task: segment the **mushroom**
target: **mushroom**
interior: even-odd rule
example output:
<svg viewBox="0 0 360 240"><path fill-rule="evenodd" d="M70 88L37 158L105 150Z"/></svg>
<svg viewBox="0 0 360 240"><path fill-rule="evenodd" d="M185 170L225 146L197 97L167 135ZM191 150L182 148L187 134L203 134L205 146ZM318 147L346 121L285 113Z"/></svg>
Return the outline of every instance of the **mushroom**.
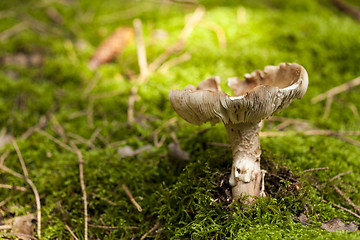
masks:
<svg viewBox="0 0 360 240"><path fill-rule="evenodd" d="M247 195L259 197L264 190L260 191L263 173L260 168L260 157L261 153L259 135L262 124L262 120L270 116L274 113L286 107L292 102L294 98L302 98L307 90L308 82L308 76L306 70L301 65L294 63L282 63L278 66L266 66L264 71L257 70L249 74L244 75L245 81L234 78L228 79L228 84L234 92L234 96L221 92L219 77L214 77L204 80L196 88L190 84L183 90L171 90L169 94L169 99L173 108L180 117L192 124L199 125L209 121L212 125L223 121L232 147L233 160L229 182L232 188L232 196L237 199L242 196Z"/></svg>

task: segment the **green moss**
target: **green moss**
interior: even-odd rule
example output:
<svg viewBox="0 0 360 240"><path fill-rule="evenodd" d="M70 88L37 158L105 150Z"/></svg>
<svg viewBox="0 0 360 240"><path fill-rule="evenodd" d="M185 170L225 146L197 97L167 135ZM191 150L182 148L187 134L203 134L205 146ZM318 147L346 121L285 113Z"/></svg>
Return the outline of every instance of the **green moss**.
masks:
<svg viewBox="0 0 360 240"><path fill-rule="evenodd" d="M321 93L358 76L360 32L357 22L324 0L311 1L295 0L290 1L270 0L233 2L201 1L206 10L202 25L196 27L186 41L184 52L190 52L191 60L175 66L164 73L156 72L151 74L148 81L140 86L134 114L143 118L131 128L127 124L128 100L134 81L130 76L139 73L135 42L130 44L118 58L92 72L86 65L98 45L119 26L131 26L134 18L142 19L148 63L152 62L170 45L176 42L188 16L197 7L190 4L144 1L56 1L14 1L0 1L0 9L3 13L0 23L1 32L23 21L29 24L28 28L0 42L1 56L23 53L27 54L40 53L45 61L39 66L6 65L1 59L0 88L0 126L15 136L24 157L30 177L39 190L42 206L43 239L69 239L70 235L64 225L69 226L80 239L84 239L82 195L79 180L78 160L76 156L37 132L27 139L19 138L25 131L39 122L41 116L47 116L50 120L44 130L69 145L74 136L63 139L51 115L55 117L66 133L76 134L87 141L97 128L101 136L94 140L95 149L82 141L77 144L83 154L90 226L89 239L124 239L139 238L159 222L162 229L148 236L159 239L274 239L359 239L359 233L336 232L331 234L316 227L302 225L294 219L301 212L307 212L315 225L335 217L345 220L359 221L351 215L333 207L334 203L350 208L330 185L335 184L360 206L359 148L335 137L294 135L262 139L263 163L267 158L280 166L286 166L300 176L301 187L295 195L290 192L291 182L281 182L281 194L259 200L250 207L239 203L225 204L217 199L219 181L228 173L232 160L231 149L208 146L208 142L228 143L224 126L219 124L200 134L211 125L193 126L180 119L170 126L168 120L177 116L168 100L169 89L180 89L189 84L195 85L205 78L216 75L221 77L223 91L232 94L225 81L227 77L239 76L270 64L275 65L281 62L298 62L307 68L310 81L308 92L301 101L295 100L291 107L276 115L309 120L314 127L336 130L359 130L358 104L360 100L358 87L334 97L329 117L323 120L325 102L311 104L311 99ZM0 197L9 201L2 207L5 219L35 211L35 203L31 190L22 192L1 188ZM121 158L115 147L107 144L121 141L120 146L128 145L135 149L154 142L153 131L160 129L157 137L166 136L164 144L132 157ZM175 132L182 148L191 155L183 170L167 156L171 132ZM5 145L0 152L10 149L11 153L5 161L6 166L21 173L22 169L15 152L10 145ZM1 183L26 186L25 181L1 172ZM122 183L127 186L144 211L139 213L122 190ZM117 95L93 100L93 117L86 116L91 107L89 99L96 94L112 94L116 90ZM63 19L61 24L52 21L46 11L50 8L56 9ZM226 48L221 48L214 27L222 29L226 37ZM300 174L304 169L329 166L329 171ZM156 39L152 33L160 28L169 34L166 39ZM328 179L348 170L354 171L330 183ZM243 22L237 20L238 8L244 9ZM118 227L111 230L92 227L96 225ZM29 17L40 21L41 25L29 21ZM96 85L89 88L97 77ZM176 52L171 58L182 55ZM349 0L354 6L357 1Z"/></svg>

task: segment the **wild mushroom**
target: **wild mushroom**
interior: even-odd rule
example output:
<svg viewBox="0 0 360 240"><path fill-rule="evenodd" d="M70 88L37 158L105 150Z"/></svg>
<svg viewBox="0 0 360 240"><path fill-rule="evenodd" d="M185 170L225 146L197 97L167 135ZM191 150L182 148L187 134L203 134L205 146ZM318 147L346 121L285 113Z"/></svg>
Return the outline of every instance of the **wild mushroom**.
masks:
<svg viewBox="0 0 360 240"><path fill-rule="evenodd" d="M261 154L259 136L259 132L261 128L261 121L270 116L275 112L287 107L295 98L302 98L307 90L308 82L308 76L306 71L302 66L295 63L282 63L278 66L266 66L264 71L257 70L249 74L244 74L245 82L235 78L228 79L228 84L232 89L234 93L233 97L221 92L220 85L220 79L216 76L203 81L196 88L190 84L183 90L171 90L169 94L169 98L173 108L183 119L192 124L199 125L208 121L213 125L221 121L225 125L232 148L233 160L229 182L232 187L233 198L237 199L242 195L260 196L260 190L262 175L260 168L260 156Z"/></svg>

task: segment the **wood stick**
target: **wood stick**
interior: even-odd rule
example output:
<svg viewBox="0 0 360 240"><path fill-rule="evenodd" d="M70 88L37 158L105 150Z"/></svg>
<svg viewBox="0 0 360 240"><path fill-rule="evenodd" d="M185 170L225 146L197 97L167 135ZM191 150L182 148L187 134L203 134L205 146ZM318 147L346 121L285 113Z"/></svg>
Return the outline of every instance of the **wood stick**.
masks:
<svg viewBox="0 0 360 240"><path fill-rule="evenodd" d="M335 176L328 181L331 182L338 178L339 178L347 174L349 174L353 172L353 170L349 170L349 171L341 173Z"/></svg>
<svg viewBox="0 0 360 240"><path fill-rule="evenodd" d="M336 185L332 185L332 186L337 193L345 199L346 203L350 205L350 206L354 208L354 209L358 214L360 211L360 207L353 203L351 199L345 195L346 194L342 192Z"/></svg>
<svg viewBox="0 0 360 240"><path fill-rule="evenodd" d="M316 171L329 170L329 168L327 167L321 167L323 168L318 168L308 169L301 172L304 173Z"/></svg>
<svg viewBox="0 0 360 240"><path fill-rule="evenodd" d="M0 229L1 231L4 230L12 229L12 225L0 225Z"/></svg>
<svg viewBox="0 0 360 240"><path fill-rule="evenodd" d="M144 240L147 236L159 228L160 224L158 223L156 224L154 224L156 225L152 228L140 238L140 240Z"/></svg>
<svg viewBox="0 0 360 240"><path fill-rule="evenodd" d="M341 85L335 87L331 89L326 92L319 95L315 97L311 100L312 104L314 104L324 100L330 97L334 97L336 95L345 91L347 91L356 86L360 85L360 77L358 77L348 82Z"/></svg>
<svg viewBox="0 0 360 240"><path fill-rule="evenodd" d="M166 73L168 70L170 68L187 61L190 60L192 55L189 53L187 52L176 58L174 58L166 62L160 67L159 67L158 71L161 73Z"/></svg>
<svg viewBox="0 0 360 240"><path fill-rule="evenodd" d="M79 240L73 232L68 225L65 225L65 227L69 232L75 240Z"/></svg>
<svg viewBox="0 0 360 240"><path fill-rule="evenodd" d="M26 239L39 240L39 239L32 236L26 234L16 233L0 233L0 236L10 236L23 237L21 238Z"/></svg>
<svg viewBox="0 0 360 240"><path fill-rule="evenodd" d="M2 32L1 31L0 37L0 41L4 42L5 41L9 38L27 29L28 27L26 23L25 22L21 22L17 24Z"/></svg>
<svg viewBox="0 0 360 240"><path fill-rule="evenodd" d="M138 204L129 190L126 185L122 184L122 188L123 188L126 194L129 198L130 200L140 213L142 210L142 209L140 205Z"/></svg>
<svg viewBox="0 0 360 240"><path fill-rule="evenodd" d="M37 132L46 137L60 146L69 151L74 153L74 150L70 147L64 143L52 136L46 132L40 129L36 129Z"/></svg>
<svg viewBox="0 0 360 240"><path fill-rule="evenodd" d="M339 9L344 12L350 15L356 19L358 21L360 21L360 9L357 8L348 4L342 0L332 0L333 4Z"/></svg>
<svg viewBox="0 0 360 240"><path fill-rule="evenodd" d="M119 229L119 227L109 226L102 226L91 224L89 224L90 227L102 229L113 230Z"/></svg>
<svg viewBox="0 0 360 240"><path fill-rule="evenodd" d="M8 156L10 154L10 150L7 150L1 155L0 160L0 165L4 165L3 164L5 160Z"/></svg>
<svg viewBox="0 0 360 240"><path fill-rule="evenodd" d="M90 194L94 196L95 197L99 198L104 201L113 206L116 206L117 204L113 202L112 201L107 199L107 198L102 197L96 194L91 192Z"/></svg>
<svg viewBox="0 0 360 240"><path fill-rule="evenodd" d="M334 203L332 205L338 208L343 210L343 211L347 212L352 215L360 219L360 215L359 215L355 213L350 210L343 207Z"/></svg>
<svg viewBox="0 0 360 240"><path fill-rule="evenodd" d="M330 115L331 107L333 101L333 97L328 97L326 101L324 113L322 117L322 119L323 121L328 119L329 115Z"/></svg>
<svg viewBox="0 0 360 240"><path fill-rule="evenodd" d="M71 145L72 145L73 150L77 156L78 157L79 173L81 188L83 197L84 213L84 239L87 240L88 238L88 220L87 201L87 196L85 183L84 178L84 173L83 168L84 162L83 157L81 152L77 147L76 145L72 143Z"/></svg>
<svg viewBox="0 0 360 240"><path fill-rule="evenodd" d="M12 185L6 184L0 184L0 188L2 188L11 189L21 191L26 191L27 189L27 188L19 186Z"/></svg>
<svg viewBox="0 0 360 240"><path fill-rule="evenodd" d="M184 48L184 43L186 39L191 33L195 27L201 20L203 17L205 13L205 8L201 6L199 6L189 18L179 36L179 38L177 42L170 46L158 57L149 65L149 70L151 71L155 71L175 52L179 52L183 50Z"/></svg>
<svg viewBox="0 0 360 240"><path fill-rule="evenodd" d="M143 80L139 82L141 82L146 80L149 73L147 62L145 46L143 38L143 30L142 23L140 19L135 19L133 22L133 24L135 32L136 41L137 45L137 49L138 63L140 70L140 79Z"/></svg>
<svg viewBox="0 0 360 240"><path fill-rule="evenodd" d="M33 182L29 179L28 172L26 167L25 162L22 156L18 146L15 140L12 141L12 142L15 149L17 153L19 160L21 164L24 175L23 177L30 186L32 189L34 193L37 209L37 234L40 239L41 237L41 204L39 194L37 189Z"/></svg>

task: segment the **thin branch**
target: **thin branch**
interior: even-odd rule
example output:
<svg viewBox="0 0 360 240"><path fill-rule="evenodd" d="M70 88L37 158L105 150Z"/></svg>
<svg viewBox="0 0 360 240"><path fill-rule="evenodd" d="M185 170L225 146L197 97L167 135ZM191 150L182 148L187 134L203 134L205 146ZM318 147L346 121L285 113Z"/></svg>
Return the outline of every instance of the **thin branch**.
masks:
<svg viewBox="0 0 360 240"><path fill-rule="evenodd" d="M151 71L155 71L175 52L179 52L183 50L184 48L184 43L186 39L191 33L195 27L201 20L203 17L205 13L205 8L201 6L199 6L189 18L186 23L181 33L180 33L178 41L174 43L174 44L170 46L158 57L149 65L149 70Z"/></svg>
<svg viewBox="0 0 360 240"><path fill-rule="evenodd" d="M341 206L334 203L332 205L340 209L341 209L346 212L360 219L360 215L357 214L352 211Z"/></svg>
<svg viewBox="0 0 360 240"><path fill-rule="evenodd" d="M17 24L2 32L1 31L0 37L0 41L5 41L9 38L27 29L28 27L26 23L25 22L21 22Z"/></svg>
<svg viewBox="0 0 360 240"><path fill-rule="evenodd" d="M89 224L90 227L102 229L110 230L114 230L119 229L119 227L109 226L101 226L97 225Z"/></svg>
<svg viewBox="0 0 360 240"><path fill-rule="evenodd" d="M93 196L98 198L104 201L113 206L114 206L118 205L114 202L106 198L100 196L96 194L91 192L90 194L93 195Z"/></svg>
<svg viewBox="0 0 360 240"><path fill-rule="evenodd" d="M4 165L3 164L5 160L9 155L10 154L10 150L5 151L1 156L0 159L0 165Z"/></svg>
<svg viewBox="0 0 360 240"><path fill-rule="evenodd" d="M140 240L144 240L147 236L156 230L160 227L160 224L158 223L156 224L154 224L156 225L152 228L140 238Z"/></svg>
<svg viewBox="0 0 360 240"><path fill-rule="evenodd" d="M101 130L101 128L99 127L95 129L95 130L88 141L87 140L87 145L89 145L96 146L92 143L95 141Z"/></svg>
<svg viewBox="0 0 360 240"><path fill-rule="evenodd" d="M37 189L33 182L29 179L28 172L25 163L18 146L15 140L12 141L13 145L16 151L23 170L24 176L24 178L28 184L29 184L32 189L34 193L37 209L37 234L40 239L41 237L41 204L39 194Z"/></svg>
<svg viewBox="0 0 360 240"><path fill-rule="evenodd" d="M333 102L333 97L328 97L326 101L324 113L322 117L322 120L327 120L330 114L332 102Z"/></svg>
<svg viewBox="0 0 360 240"><path fill-rule="evenodd" d="M131 88L129 99L128 102L127 117L128 115L127 120L129 125L132 126L135 120L134 114L134 110L136 99L137 98L138 86L136 85Z"/></svg>
<svg viewBox="0 0 360 240"><path fill-rule="evenodd" d="M336 185L332 185L332 186L337 193L345 199L346 203L350 205L350 206L354 208L354 209L358 214L360 211L360 207L358 206L354 203L353 202L350 198L345 195L346 194L342 192Z"/></svg>
<svg viewBox="0 0 360 240"><path fill-rule="evenodd" d="M28 239L37 240L39 239L32 236L26 234L16 233L0 233L0 236L12 236L21 237L25 239Z"/></svg>
<svg viewBox="0 0 360 240"><path fill-rule="evenodd" d="M342 0L332 0L333 4L340 10L350 15L356 19L358 21L360 21L360 9L357 8L348 4Z"/></svg>
<svg viewBox="0 0 360 240"><path fill-rule="evenodd" d="M83 197L84 213L84 239L87 240L88 238L88 220L87 201L87 196L85 184L84 179L84 173L83 168L84 162L81 151L78 149L76 145L72 143L71 145L72 145L73 150L77 156L78 158L79 172L81 188Z"/></svg>
<svg viewBox="0 0 360 240"><path fill-rule="evenodd" d="M20 151L18 146L15 140L13 140L12 143L17 154L22 167L23 172L25 177L26 178L28 179L29 178L27 169L23 158Z"/></svg>
<svg viewBox="0 0 360 240"><path fill-rule="evenodd" d="M140 205L138 204L129 190L126 185L122 184L122 188L123 188L126 194L129 198L130 200L140 213L142 210L142 209Z"/></svg>
<svg viewBox="0 0 360 240"><path fill-rule="evenodd" d="M34 126L31 127L27 129L27 131L22 134L21 137L22 139L26 139L32 135L36 130L37 129L41 129L45 127L47 123L47 117L44 115L40 117L40 119L39 123Z"/></svg>
<svg viewBox="0 0 360 240"><path fill-rule="evenodd" d="M333 88L324 93L321 94L313 98L311 101L314 104L318 102L322 101L330 97L333 97L338 94L349 90L354 87L360 85L360 77L358 77L348 82Z"/></svg>
<svg viewBox="0 0 360 240"><path fill-rule="evenodd" d="M187 61L191 59L191 54L187 52L176 58L174 58L164 63L158 70L160 73L164 73L168 71L168 69L175 66Z"/></svg>
<svg viewBox="0 0 360 240"><path fill-rule="evenodd" d="M341 173L335 176L328 181L330 182L334 181L334 180L339 178L347 174L349 174L353 172L353 170L349 170L349 171Z"/></svg>
<svg viewBox="0 0 360 240"><path fill-rule="evenodd" d="M74 153L74 150L70 147L64 143L60 141L46 132L42 130L37 128L36 131L42 135L46 137L60 146L69 151Z"/></svg>
<svg viewBox="0 0 360 240"><path fill-rule="evenodd" d="M65 227L69 232L75 240L79 240L73 232L68 225L65 225Z"/></svg>
<svg viewBox="0 0 360 240"><path fill-rule="evenodd" d="M141 81L140 82L146 81L149 71L147 63L146 53L144 41L143 36L142 23L140 19L135 19L133 22L133 27L134 25L136 39L137 47L137 52L138 62L140 70L140 77Z"/></svg>
<svg viewBox="0 0 360 240"><path fill-rule="evenodd" d="M317 171L328 170L330 169L327 167L323 167L321 168L317 168L307 169L301 172L304 173Z"/></svg>
<svg viewBox="0 0 360 240"><path fill-rule="evenodd" d="M280 131L274 132L260 132L260 137L274 137L287 136L295 134L299 134L307 136L316 136L320 135L327 136L360 136L360 131L337 131L322 129L312 129L314 130L296 131L288 131L278 132Z"/></svg>
<svg viewBox="0 0 360 240"><path fill-rule="evenodd" d="M27 189L27 188L19 186L12 185L6 184L0 184L0 188L10 189L15 190L22 191L26 191Z"/></svg>

